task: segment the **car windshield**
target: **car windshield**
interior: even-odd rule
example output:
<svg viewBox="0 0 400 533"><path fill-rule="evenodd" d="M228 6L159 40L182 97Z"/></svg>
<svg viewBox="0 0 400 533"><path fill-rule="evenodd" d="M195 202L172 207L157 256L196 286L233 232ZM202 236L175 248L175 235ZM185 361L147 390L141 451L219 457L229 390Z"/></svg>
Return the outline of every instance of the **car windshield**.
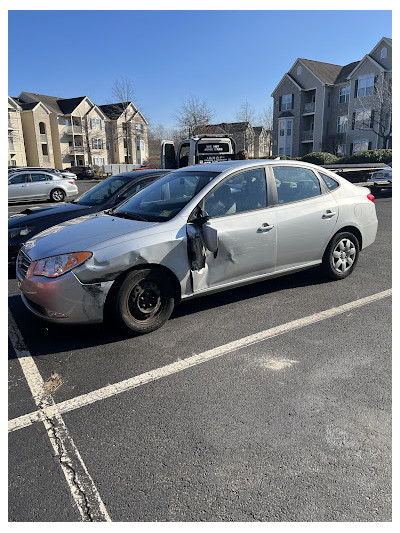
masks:
<svg viewBox="0 0 400 533"><path fill-rule="evenodd" d="M113 211L112 215L126 218L156 222L165 222L173 217L206 185L219 174L218 172L200 171L202 170L190 171L185 170L173 172L167 176L153 183Z"/></svg>
<svg viewBox="0 0 400 533"><path fill-rule="evenodd" d="M121 176L108 177L108 179L94 187L74 201L73 203L90 206L100 205L107 201L116 193L126 185L132 182L132 177L128 176Z"/></svg>

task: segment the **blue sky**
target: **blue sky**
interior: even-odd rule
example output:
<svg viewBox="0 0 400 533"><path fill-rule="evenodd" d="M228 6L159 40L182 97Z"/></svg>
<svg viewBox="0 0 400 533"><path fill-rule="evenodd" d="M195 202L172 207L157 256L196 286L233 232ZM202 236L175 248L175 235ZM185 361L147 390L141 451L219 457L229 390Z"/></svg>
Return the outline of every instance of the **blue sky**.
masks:
<svg viewBox="0 0 400 533"><path fill-rule="evenodd" d="M96 104L111 103L114 81L122 77L130 80L135 90L135 103L151 123L172 127L176 125L173 116L185 98L193 96L206 101L215 111L214 122L234 121L242 102L247 101L257 113L272 104L271 93L298 57L343 65L363 58L383 36L392 38L392 14L390 10L380 11L365 10L351 11L260 11L155 11L9 11L9 31L8 94L14 97L25 91L68 98L86 95Z"/></svg>

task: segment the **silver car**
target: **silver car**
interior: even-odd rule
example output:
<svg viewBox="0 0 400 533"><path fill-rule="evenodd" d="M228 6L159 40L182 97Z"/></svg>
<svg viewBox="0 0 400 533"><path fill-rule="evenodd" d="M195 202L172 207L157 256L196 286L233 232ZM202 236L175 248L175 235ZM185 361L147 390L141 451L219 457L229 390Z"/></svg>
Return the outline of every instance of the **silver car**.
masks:
<svg viewBox="0 0 400 533"><path fill-rule="evenodd" d="M374 242L377 230L377 220L373 196L367 188L356 186L330 172L310 164L290 161L254 160L223 162L193 166L177 170L153 183L130 199L113 209L68 221L40 233L24 245L17 258L17 274L24 303L32 313L44 319L58 323L79 324L100 322L109 317L125 330L135 333L145 333L157 329L168 320L176 303L182 300L298 271L319 265L329 278L340 280L349 275L356 266L360 251Z"/></svg>
<svg viewBox="0 0 400 533"><path fill-rule="evenodd" d="M14 202L32 200L49 200L53 202L61 202L67 198L75 198L78 194L78 189L73 179L64 179L61 175L44 171L21 171L14 174L9 175L8 180L8 202Z"/></svg>
<svg viewBox="0 0 400 533"><path fill-rule="evenodd" d="M387 168L373 173L370 179L365 184L370 188L372 193L377 195L382 192L392 192L392 168Z"/></svg>

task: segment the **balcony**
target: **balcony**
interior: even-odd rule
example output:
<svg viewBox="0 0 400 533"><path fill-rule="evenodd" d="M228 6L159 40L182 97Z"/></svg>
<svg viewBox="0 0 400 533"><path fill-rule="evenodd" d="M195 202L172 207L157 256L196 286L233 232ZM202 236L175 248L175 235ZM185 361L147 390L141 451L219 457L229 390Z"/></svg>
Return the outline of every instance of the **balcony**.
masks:
<svg viewBox="0 0 400 533"><path fill-rule="evenodd" d="M68 152L70 155L79 154L84 154L85 152L83 145L75 145L73 146L69 146L68 148Z"/></svg>
<svg viewBox="0 0 400 533"><path fill-rule="evenodd" d="M69 134L75 134L82 135L82 126L80 125L67 125L66 128L66 133Z"/></svg>
<svg viewBox="0 0 400 533"><path fill-rule="evenodd" d="M315 102L308 102L304 104L303 114L312 113L316 112L315 111Z"/></svg>
<svg viewBox="0 0 400 533"><path fill-rule="evenodd" d="M314 137L314 133L313 130L309 130L305 131L302 131L301 134L301 142L312 142Z"/></svg>

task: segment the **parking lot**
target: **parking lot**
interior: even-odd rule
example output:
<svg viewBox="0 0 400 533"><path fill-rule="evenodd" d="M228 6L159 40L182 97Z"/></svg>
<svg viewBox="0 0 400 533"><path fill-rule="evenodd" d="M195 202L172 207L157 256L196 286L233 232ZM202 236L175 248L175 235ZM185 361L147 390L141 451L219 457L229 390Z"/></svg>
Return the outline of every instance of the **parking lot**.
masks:
<svg viewBox="0 0 400 533"><path fill-rule="evenodd" d="M164 327L150 334L133 338L123 336L108 325L63 327L45 323L30 315L21 302L12 272L9 276L9 520L20 522L40 521L193 522L391 521L391 196L376 198L379 226L376 242L361 253L355 273L342 281L326 282L315 269L182 303ZM9 205L9 214L23 208Z"/></svg>

